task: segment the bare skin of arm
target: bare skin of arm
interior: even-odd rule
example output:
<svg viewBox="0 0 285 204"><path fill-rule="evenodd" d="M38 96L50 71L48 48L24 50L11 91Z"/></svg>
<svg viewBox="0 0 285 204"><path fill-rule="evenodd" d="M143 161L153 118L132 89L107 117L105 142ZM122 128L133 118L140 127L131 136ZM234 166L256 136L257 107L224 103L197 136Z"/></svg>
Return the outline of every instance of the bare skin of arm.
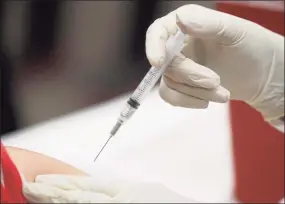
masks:
<svg viewBox="0 0 285 204"><path fill-rule="evenodd" d="M27 181L32 182L35 180L36 176L40 175L51 174L62 174L69 175L88 176L86 173L76 168L58 160L41 154L23 149L11 147L6 147L7 151L14 163L18 169L23 175Z"/></svg>

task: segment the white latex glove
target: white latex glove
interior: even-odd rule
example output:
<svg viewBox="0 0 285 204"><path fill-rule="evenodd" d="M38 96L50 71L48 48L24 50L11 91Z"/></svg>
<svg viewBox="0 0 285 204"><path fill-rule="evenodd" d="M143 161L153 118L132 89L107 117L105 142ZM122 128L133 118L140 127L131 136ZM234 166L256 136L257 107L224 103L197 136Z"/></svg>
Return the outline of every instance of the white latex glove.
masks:
<svg viewBox="0 0 285 204"><path fill-rule="evenodd" d="M48 203L46 202L55 203L149 203L147 202L156 203L185 203L194 202L194 201L184 197L170 190L163 185L154 183L138 183L120 180L109 182L104 182L103 177L99 178L89 177L58 175L41 175L36 178L34 183L24 183L24 194L29 202L38 203Z"/></svg>
<svg viewBox="0 0 285 204"><path fill-rule="evenodd" d="M183 32L188 34L189 38L183 51L183 55L176 58L163 76L160 87L160 95L164 100L172 105L190 108L206 108L209 102L225 103L230 99L241 100L246 102L261 112L267 120L274 120L284 115L284 37L270 31L252 22L227 14L196 5L185 5L163 17L156 20L149 28L146 35L146 54L151 65L159 67L163 63L165 54L165 43L170 35L174 35L177 31L177 23Z"/></svg>
<svg viewBox="0 0 285 204"><path fill-rule="evenodd" d="M25 197L29 203L112 203L113 201L111 196L100 191L100 186L102 189L102 182L98 181L94 182L91 177L79 177L75 176L55 175L42 175L36 177L35 182L24 182L23 187L23 193Z"/></svg>

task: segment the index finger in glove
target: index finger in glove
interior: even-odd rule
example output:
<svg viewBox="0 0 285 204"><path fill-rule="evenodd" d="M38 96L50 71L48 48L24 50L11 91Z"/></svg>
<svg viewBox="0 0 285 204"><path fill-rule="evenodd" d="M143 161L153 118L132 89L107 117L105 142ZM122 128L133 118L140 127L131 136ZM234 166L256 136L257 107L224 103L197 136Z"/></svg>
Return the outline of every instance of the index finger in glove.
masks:
<svg viewBox="0 0 285 204"><path fill-rule="evenodd" d="M146 40L145 44L146 54L149 61L152 66L159 67L164 63L166 51L165 46L168 39L171 34L173 35L177 32L176 19L171 16L173 16L175 11L173 11L167 15L154 21L149 27L146 33Z"/></svg>

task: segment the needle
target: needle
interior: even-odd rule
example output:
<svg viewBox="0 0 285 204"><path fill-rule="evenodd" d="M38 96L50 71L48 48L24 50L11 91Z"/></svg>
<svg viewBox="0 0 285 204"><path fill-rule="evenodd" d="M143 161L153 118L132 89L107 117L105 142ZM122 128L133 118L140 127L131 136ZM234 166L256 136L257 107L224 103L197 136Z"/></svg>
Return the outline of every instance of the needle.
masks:
<svg viewBox="0 0 285 204"><path fill-rule="evenodd" d="M94 160L95 163L96 160L104 149L105 147L108 143L111 138L115 135L122 125L123 122L119 120L113 128L108 139L102 148L101 148L100 152L99 152Z"/></svg>
<svg viewBox="0 0 285 204"><path fill-rule="evenodd" d="M130 119L132 115L136 112L142 101L151 90L167 68L172 61L176 55L180 54L185 44L186 35L179 30L175 35L170 37L167 41L166 46L167 53L166 58L164 62L160 67L156 67L152 66L131 96L130 97L121 112L116 124L113 128L111 134L109 138L100 151L96 157L94 161L96 160L110 140L116 133L125 122Z"/></svg>
<svg viewBox="0 0 285 204"><path fill-rule="evenodd" d="M96 160L99 156L105 147L108 143L112 136L110 136L104 145L101 149L100 152L99 152L94 160L95 163Z"/></svg>

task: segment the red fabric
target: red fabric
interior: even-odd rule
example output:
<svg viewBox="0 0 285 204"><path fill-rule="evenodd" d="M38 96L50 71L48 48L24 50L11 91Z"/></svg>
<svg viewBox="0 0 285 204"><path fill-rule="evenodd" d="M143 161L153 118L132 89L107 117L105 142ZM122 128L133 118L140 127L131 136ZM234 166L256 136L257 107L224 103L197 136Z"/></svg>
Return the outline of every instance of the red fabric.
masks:
<svg viewBox="0 0 285 204"><path fill-rule="evenodd" d="M238 200L244 203L275 203L284 197L284 135L276 130L266 123L258 112L242 102L232 101L230 105L233 140L233 147L235 171L235 195ZM263 2L243 1L239 2L225 1L217 2L217 10L225 12L257 23L279 34L284 35L284 2L278 1Z"/></svg>
<svg viewBox="0 0 285 204"><path fill-rule="evenodd" d="M22 191L22 181L19 173L16 167L10 158L4 146L0 140L1 146L1 166L2 170L1 174L3 173L2 177L4 182L2 183L1 184L1 203L25 203L25 200Z"/></svg>

